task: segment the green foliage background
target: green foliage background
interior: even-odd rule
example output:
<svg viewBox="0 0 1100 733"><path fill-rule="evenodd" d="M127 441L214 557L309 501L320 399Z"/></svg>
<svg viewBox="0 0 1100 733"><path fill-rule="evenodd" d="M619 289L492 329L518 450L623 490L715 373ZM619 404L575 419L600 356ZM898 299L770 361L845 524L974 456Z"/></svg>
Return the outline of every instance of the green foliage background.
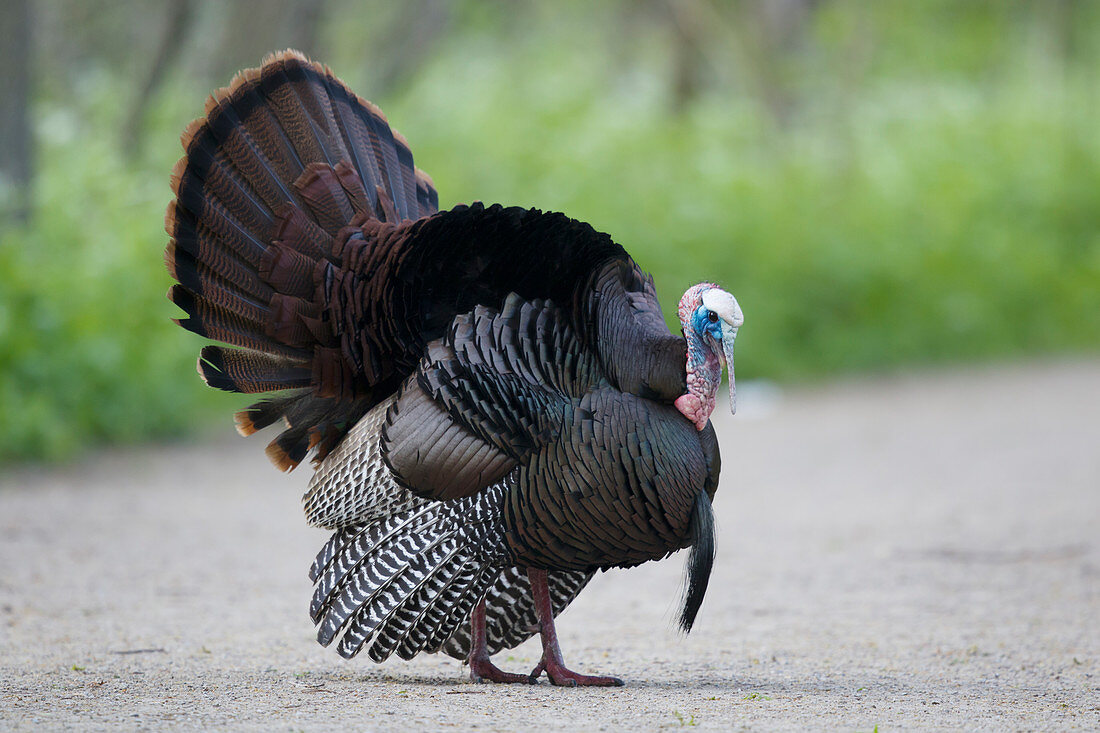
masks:
<svg viewBox="0 0 1100 733"><path fill-rule="evenodd" d="M1073 18L1069 53L1044 34L1042 20L1008 3L836 3L816 14L803 48L777 57L773 75L736 71L753 65L722 44L708 63L709 85L683 105L669 91L667 67L673 50L657 27L625 50L610 39L623 4L608 3L591 18L588 4L565 4L561 12L531 10L526 27L502 29L499 19L470 3L451 32L409 81L376 100L411 142L418 164L434 177L444 207L474 199L560 210L608 232L654 274L668 315L686 286L710 278L736 293L747 318L739 340L738 376L800 381L837 373L1052 353L1095 352L1100 344L1100 138L1097 114L1100 10L1085 3ZM122 155L118 100L130 93L131 80L93 64L72 79L45 85L34 107L39 149L35 215L26 227L5 226L0 237L0 460L66 457L91 444L184 434L242 404L242 399L204 389L193 371L200 340L173 326L163 264L163 211L169 200L168 171L179 153L177 134L200 110L208 88L181 73L158 95L147 117L142 147ZM325 61L369 98L372 78L356 23L331 23ZM794 109L778 115L761 83L781 88Z"/></svg>

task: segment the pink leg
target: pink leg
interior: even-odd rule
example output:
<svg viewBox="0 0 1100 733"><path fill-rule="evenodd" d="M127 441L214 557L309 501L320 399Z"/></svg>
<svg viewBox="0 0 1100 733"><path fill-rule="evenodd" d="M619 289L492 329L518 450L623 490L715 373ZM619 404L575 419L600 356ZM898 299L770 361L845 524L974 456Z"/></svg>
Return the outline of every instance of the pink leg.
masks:
<svg viewBox="0 0 1100 733"><path fill-rule="evenodd" d="M485 603L483 599L475 607L471 615L471 650L467 660L470 666L470 677L473 682L515 683L536 684L538 680L528 675L504 672L495 666L491 661L486 646Z"/></svg>
<svg viewBox="0 0 1100 733"><path fill-rule="evenodd" d="M552 684L560 686L623 686L623 681L619 678L607 676L592 676L579 674L566 668L558 642L554 623L553 610L549 595L546 571L528 567L528 575L540 629L543 647L543 658L532 672L531 677L536 679L544 670Z"/></svg>

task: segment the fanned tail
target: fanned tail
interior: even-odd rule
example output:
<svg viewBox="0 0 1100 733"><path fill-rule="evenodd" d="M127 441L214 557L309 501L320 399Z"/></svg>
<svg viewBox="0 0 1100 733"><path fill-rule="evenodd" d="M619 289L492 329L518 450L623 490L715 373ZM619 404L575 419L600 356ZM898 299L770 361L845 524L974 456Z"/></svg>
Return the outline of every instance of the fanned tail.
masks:
<svg viewBox="0 0 1100 733"><path fill-rule="evenodd" d="M407 659L422 651L437 652L469 616L472 608L486 593L503 571L502 539L495 530L504 493L498 486L478 496L453 502L428 504L364 525L339 530L321 550L310 573L316 587L310 611L318 629L318 641L326 647L338 638L337 651L347 659L366 649L371 658L380 663L395 652Z"/></svg>
<svg viewBox="0 0 1100 733"><path fill-rule="evenodd" d="M435 214L439 201L429 177L415 168L409 146L375 106L357 97L327 69L292 50L265 58L261 68L243 71L207 100L206 117L189 125L181 138L185 154L172 172L172 186L176 197L166 212L165 227L171 239L164 256L168 270L177 281L167 296L188 315L178 321L186 329L236 348L206 346L199 359L198 370L208 385L231 392L259 393L293 389L300 391L255 404L237 416L238 428L246 434L283 418L289 426L268 448L268 454L283 470L294 467L314 444L322 458L374 400L368 387L352 372L324 310L332 280L328 263L337 261L341 246L370 219L394 223Z"/></svg>

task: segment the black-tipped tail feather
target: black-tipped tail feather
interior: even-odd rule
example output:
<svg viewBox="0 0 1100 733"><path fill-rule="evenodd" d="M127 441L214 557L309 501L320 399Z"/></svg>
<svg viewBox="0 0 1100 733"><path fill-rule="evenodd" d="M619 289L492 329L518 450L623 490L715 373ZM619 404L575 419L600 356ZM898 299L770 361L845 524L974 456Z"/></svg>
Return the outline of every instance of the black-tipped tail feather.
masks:
<svg viewBox="0 0 1100 733"><path fill-rule="evenodd" d="M705 596L713 564L715 549L715 540L714 517L710 499L705 492L699 492L694 501L690 524L692 543L685 574L685 588L679 624L685 633L690 632Z"/></svg>

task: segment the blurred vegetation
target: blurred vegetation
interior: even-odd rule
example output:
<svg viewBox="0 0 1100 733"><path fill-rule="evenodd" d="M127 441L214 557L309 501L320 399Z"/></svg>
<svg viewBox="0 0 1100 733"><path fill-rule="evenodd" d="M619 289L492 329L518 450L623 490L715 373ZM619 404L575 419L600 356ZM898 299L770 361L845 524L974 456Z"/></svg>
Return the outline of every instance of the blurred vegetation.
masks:
<svg viewBox="0 0 1100 733"><path fill-rule="evenodd" d="M1100 56L1100 3L787 1L726 3L704 0L587 3L349 2L175 0L167 3L19 0L31 7L33 91L29 111L34 147L29 209L22 213L12 173L0 183L0 459L62 458L95 443L184 434L244 400L203 388L193 369L201 340L169 324L162 221L180 131L211 89L273 49L295 44L328 64L356 90L380 104L439 187L442 207L477 199L563 211L613 235L654 275L669 316L685 286L712 278L736 293L748 320L739 340L738 376L802 380L834 373L1037 354L1094 351L1100 346L1100 137L1097 133Z"/></svg>

